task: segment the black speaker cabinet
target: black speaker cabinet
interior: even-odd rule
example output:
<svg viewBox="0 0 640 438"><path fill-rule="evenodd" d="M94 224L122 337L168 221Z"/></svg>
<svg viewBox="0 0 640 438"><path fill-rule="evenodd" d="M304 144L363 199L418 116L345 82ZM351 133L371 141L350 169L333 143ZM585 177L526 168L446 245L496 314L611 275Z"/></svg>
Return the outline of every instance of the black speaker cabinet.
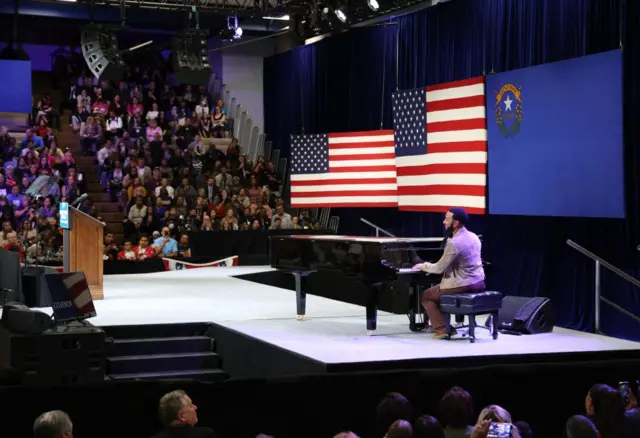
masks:
<svg viewBox="0 0 640 438"><path fill-rule="evenodd" d="M81 45L83 56L89 69L95 77L108 80L118 81L122 79L128 68L119 53L118 44L116 35L101 28L95 25L90 25L82 28L81 37Z"/></svg>
<svg viewBox="0 0 640 438"><path fill-rule="evenodd" d="M550 299L543 297L538 297L532 298L528 297L504 296L502 307L499 313L499 329L522 334L533 334L548 333L553 330L555 323L554 311Z"/></svg>
<svg viewBox="0 0 640 438"><path fill-rule="evenodd" d="M208 46L208 31L202 30L191 29L183 31L178 37L173 38L171 43L172 51L172 65L176 80L181 84L196 85L208 85L212 72L211 66L209 61Z"/></svg>
<svg viewBox="0 0 640 438"><path fill-rule="evenodd" d="M72 323L56 327L39 334L20 334L11 332L8 327L0 323L0 375L11 376L15 382L24 385L59 385L101 383L105 380L106 364L106 336L104 331L87 323Z"/></svg>

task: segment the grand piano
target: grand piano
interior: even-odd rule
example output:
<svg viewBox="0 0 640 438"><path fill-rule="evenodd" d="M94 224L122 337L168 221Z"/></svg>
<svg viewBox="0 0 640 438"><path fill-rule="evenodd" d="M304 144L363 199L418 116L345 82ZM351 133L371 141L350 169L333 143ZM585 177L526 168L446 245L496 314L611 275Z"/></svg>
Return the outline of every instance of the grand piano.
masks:
<svg viewBox="0 0 640 438"><path fill-rule="evenodd" d="M398 280L409 284L409 326L412 331L418 331L424 328L427 320L420 302L420 291L425 288L440 281L440 276L427 274L422 271L411 268L424 260L435 261L441 257L446 239L433 237L419 238L391 238L324 235L300 235L278 236L270 236L270 264L272 268L291 273L295 279L297 319L304 319L306 312L306 301L305 280L312 273L327 271L339 272L344 275L362 281L367 287L366 310L366 326L368 335L377 329L377 312L380 291L384 285Z"/></svg>

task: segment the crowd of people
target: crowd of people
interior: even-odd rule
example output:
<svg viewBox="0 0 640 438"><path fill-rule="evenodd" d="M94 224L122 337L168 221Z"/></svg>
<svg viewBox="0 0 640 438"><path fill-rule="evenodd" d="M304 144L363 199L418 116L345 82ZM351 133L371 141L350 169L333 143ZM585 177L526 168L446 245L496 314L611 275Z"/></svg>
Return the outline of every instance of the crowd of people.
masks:
<svg viewBox="0 0 640 438"><path fill-rule="evenodd" d="M19 144L5 130L0 138L3 149L4 164L0 178L3 229L0 246L20 249L22 254L35 256L35 241L38 234L43 261L61 260L61 234L58 228L56 207L59 201L73 202L86 191L84 176L78 173L72 151L57 149L55 133L61 128L60 116L68 109L68 124L77 135L81 153L95 158L99 181L112 202L118 203L123 214L124 242L109 242L109 249L105 246L105 258L117 258L125 244L137 251L125 251L127 259L141 259L152 255L144 249L144 241L157 249L163 243L158 238L164 228L170 231L164 238L180 242L189 231L220 231L312 228L318 226L305 211L298 217L287 214L281 192L283 177L266 157L258 157L254 163L243 154L241 146L231 135L233 121L219 96L212 96L205 86L178 85L164 59L154 57L138 65L157 65L155 69L135 68L119 83L96 79L74 65L69 66L68 75L71 79L66 100L57 108L48 94L35 100L31 119L34 126ZM40 174L58 177L58 184L42 199L26 193L30 185ZM165 244L157 254L181 255L173 246ZM89 201L82 208L95 217L100 217Z"/></svg>
<svg viewBox="0 0 640 438"><path fill-rule="evenodd" d="M237 140L230 135L228 112L219 96L212 96L205 86L176 85L169 70L159 67L154 70L136 69L115 88L107 81L98 81L90 77L81 77L70 88L70 105L74 107L69 122L80 138L83 152L88 155L95 155L100 181L113 202L119 202L125 215L124 224L125 245L137 244L136 259L149 258L144 244L166 229L170 230L161 242L155 237L152 246L158 248L162 241L183 239L183 234L192 231L214 231L291 229L314 226L307 212L299 218L287 214L280 190L283 176L278 173L274 164L263 156L252 162L243 154ZM165 244L158 254L175 255L174 246Z"/></svg>
<svg viewBox="0 0 640 438"><path fill-rule="evenodd" d="M0 211L2 227L0 234L0 248L19 253L22 260L33 262L37 260L45 264L60 264L62 257L62 235L59 227L57 206L60 201L73 202L86 192L82 174L78 172L72 151L58 148L55 135L47 120L41 117L37 126L27 130L23 139L19 141L4 128L0 129L0 147L2 151L2 164L0 170ZM94 216L98 213L91 206L83 205L85 212Z"/></svg>
<svg viewBox="0 0 640 438"><path fill-rule="evenodd" d="M414 415L412 406L408 399L399 393L388 393L378 404L375 417L375 430L368 433L372 438L455 438L461 437L480 438L532 438L539 435L524 421L518 421L503 407L496 405L485 406L475 417L472 395L461 387L453 387L444 394L439 403L437 415ZM585 399L584 412L567 419L565 430L555 435L569 438L631 438L640 435L640 411L634 391L624 393L603 383L592 386ZM216 434L212 428L198 426L198 409L195 403L184 391L178 390L166 394L160 399L158 413L164 429L155 438L174 437L202 437L215 438ZM34 438L72 438L73 426L70 417L62 411L52 411L40 415L33 425ZM337 433L334 438L358 438L355 432ZM262 434L257 438L272 438Z"/></svg>

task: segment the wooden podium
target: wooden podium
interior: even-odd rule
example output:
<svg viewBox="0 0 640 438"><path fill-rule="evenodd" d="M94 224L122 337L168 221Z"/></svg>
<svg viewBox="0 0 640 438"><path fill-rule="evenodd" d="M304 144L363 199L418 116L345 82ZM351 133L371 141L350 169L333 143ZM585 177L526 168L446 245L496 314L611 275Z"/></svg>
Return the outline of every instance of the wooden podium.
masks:
<svg viewBox="0 0 640 438"><path fill-rule="evenodd" d="M90 289L93 300L104 300L103 283L103 269L104 223L92 217L73 207L60 203L60 224L64 231L63 239L64 253L64 272L84 272Z"/></svg>

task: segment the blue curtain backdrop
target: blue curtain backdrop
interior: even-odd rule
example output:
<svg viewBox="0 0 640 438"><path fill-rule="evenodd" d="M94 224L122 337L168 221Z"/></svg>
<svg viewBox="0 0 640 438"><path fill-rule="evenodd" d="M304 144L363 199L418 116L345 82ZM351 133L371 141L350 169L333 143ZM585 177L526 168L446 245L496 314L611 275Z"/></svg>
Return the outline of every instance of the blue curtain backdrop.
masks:
<svg viewBox="0 0 640 438"><path fill-rule="evenodd" d="M406 89L530 66L624 47L625 182L627 219L621 220L503 216L474 216L470 228L484 235L484 257L495 265L489 277L490 287L510 295L552 297L560 325L576 329L592 329L594 270L592 262L566 245L565 240L570 238L635 276L640 278L640 253L634 249L640 242L640 154L638 150L638 132L640 71L637 58L640 42L640 4L620 0L468 0L447 3L395 19L396 26L360 29L270 58L265 60L265 124L267 136L287 156L289 134L378 129L382 120L384 128L391 128L390 93L397 88ZM372 231L358 221L364 217L400 236L436 236L442 234L441 214L401 213L393 209L336 209L331 213L341 215L341 233L368 234ZM602 272L603 295L640 316L640 292L613 274ZM602 323L605 333L640 340L640 325L603 303ZM381 94L383 85L385 96L383 108Z"/></svg>

